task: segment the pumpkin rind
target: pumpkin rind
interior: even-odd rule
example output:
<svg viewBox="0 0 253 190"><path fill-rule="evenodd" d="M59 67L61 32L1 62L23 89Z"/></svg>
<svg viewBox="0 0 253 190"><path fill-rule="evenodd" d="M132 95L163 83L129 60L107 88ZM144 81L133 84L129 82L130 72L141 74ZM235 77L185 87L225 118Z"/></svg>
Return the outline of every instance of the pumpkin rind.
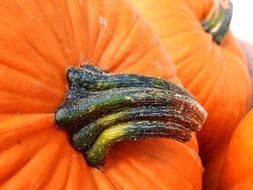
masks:
<svg viewBox="0 0 253 190"><path fill-rule="evenodd" d="M251 110L239 124L234 132L229 144L226 154L223 168L222 169L222 174L220 180L220 184L219 189L251 189L253 186L252 182L253 176L252 172L253 166L253 144L252 140L253 128L252 129L253 123L253 110Z"/></svg>
<svg viewBox="0 0 253 190"><path fill-rule="evenodd" d="M104 189L120 189L126 186L130 189L167 189L171 187L179 189L201 189L202 166L197 152L188 146L174 141L162 139L120 143L113 148L104 169L100 172L88 166L80 153L73 149L66 134L57 128L53 120L53 114L58 106L62 103L67 85L65 74L67 66L79 66L90 62L112 72L137 73L180 82L175 74L176 70L165 50L160 44L152 31L139 17L136 12L126 1L116 0L61 1L51 0L29 1L24 0L16 1L1 0L0 5L0 34L1 38L0 47L0 149L0 189Z"/></svg>

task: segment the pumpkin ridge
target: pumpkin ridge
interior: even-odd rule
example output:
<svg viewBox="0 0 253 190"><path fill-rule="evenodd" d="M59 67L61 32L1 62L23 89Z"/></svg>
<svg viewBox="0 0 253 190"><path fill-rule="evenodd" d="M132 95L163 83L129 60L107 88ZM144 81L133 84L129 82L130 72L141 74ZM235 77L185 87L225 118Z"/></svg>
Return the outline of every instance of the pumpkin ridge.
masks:
<svg viewBox="0 0 253 190"><path fill-rule="evenodd" d="M2 182L7 180L12 177L12 174L16 172L10 171L6 172L8 173L4 173L4 175L1 175L0 180L0 187L2 183ZM11 169L14 170L18 171L20 170L27 164L28 164L31 159L30 160L30 156L26 158L26 160L21 163L20 164L20 159L18 162L19 165L15 165L19 167L14 168L16 169ZM24 143L21 141L17 141L19 142L12 142L16 144L13 144L12 145L8 147L8 149L0 152L0 159L3 154L6 154L6 151L11 151L10 149L16 148L14 147L16 146L21 146L16 143ZM31 152L30 153L31 155L35 155L42 147L46 145L46 141L44 144L38 145L36 146L40 147L36 150L35 149ZM29 137L28 136L29 140L28 141L30 140L31 142L31 138ZM14 161L16 162L12 165L14 165L17 161ZM44 133L45 133L45 131L41 132Z"/></svg>
<svg viewBox="0 0 253 190"><path fill-rule="evenodd" d="M1 135L0 142L1 144L5 144L7 142L13 141L14 138L12 133L15 129L15 135L20 136L26 135L27 134L31 134L38 133L38 131L50 129L54 126L53 123L53 115L51 114L28 114L24 115L12 116L6 120L1 120L0 135ZM36 122L40 123L39 127L33 124ZM35 122L31 122L31 120L34 120ZM12 127L15 126L16 128ZM23 123L26 122L28 123Z"/></svg>
<svg viewBox="0 0 253 190"><path fill-rule="evenodd" d="M110 42L112 39L114 35L115 31L118 26L118 22L119 18L117 17L114 25L109 27L109 29L107 28L108 29L104 29L109 26L100 27L100 28L97 40L96 41L94 55L94 59L93 57L94 63L101 63L101 59L103 55L102 54L107 51L107 48L109 48ZM105 15L100 17L98 18L100 19L106 19L107 14L103 12L102 15ZM104 40L104 37L105 35L110 36L105 39L107 40ZM100 22L104 22L102 21L100 20ZM100 52L99 54L96 52ZM107 42L102 42L105 41ZM101 45L102 43L103 45ZM102 46L102 48L100 47Z"/></svg>
<svg viewBox="0 0 253 190"><path fill-rule="evenodd" d="M80 59L80 53L79 56L77 52L81 52L85 49L87 49L84 47L88 45L84 43L86 42L87 43L85 39L89 39L84 36L87 35L87 31L84 27L84 23L85 23L83 19L79 3L77 0L72 1L64 0L65 4L66 2L66 7L70 22L72 31L73 37L74 46L72 48L78 60L79 59ZM80 60L77 61L76 63L80 64ZM75 16L78 14L80 16ZM88 4L87 4L88 6L90 5ZM78 21L75 20L78 19Z"/></svg>
<svg viewBox="0 0 253 190"><path fill-rule="evenodd" d="M93 57L92 62L96 63L100 63L101 53L106 51L106 50L113 35L115 31L114 31L116 27L117 29L118 16L116 19L115 24L111 25L113 24L108 23L107 22L107 18L105 17L110 16L105 14L107 13L103 12L104 10L104 2L101 2L101 9L97 9L98 11L98 20L99 24L98 29L99 27L95 42L94 47L95 50L91 56ZM109 33L111 34L107 34L111 37L107 37L106 40L107 41L102 50L100 50L101 43L100 45L99 42L100 40L104 40L105 37L103 37L104 33ZM96 52L100 52L100 55L97 55L96 57ZM109 28L108 24L111 26ZM119 11L120 13L120 10ZM103 23L104 22L106 23Z"/></svg>
<svg viewBox="0 0 253 190"><path fill-rule="evenodd" d="M72 159L69 155L70 155L71 150L69 149L66 150L65 146L64 148L60 149L60 152L56 155L61 158L58 162L57 164L50 168L51 171L48 177L47 183L45 184L44 189L64 189L65 185L66 186L68 175L69 177L69 172L70 166ZM59 181L56 179L60 176L61 177L61 181Z"/></svg>
<svg viewBox="0 0 253 190"><path fill-rule="evenodd" d="M168 163L166 158L168 157L165 155L163 155L163 152L164 150L159 151L160 147L157 148L159 149L152 152L149 152L149 155L152 157L156 158L160 160L166 165L174 170L180 175L187 181L188 177L185 175L183 171L179 171L176 167ZM191 180L190 182L192 187L195 187L192 189L197 189L196 184L194 184ZM146 152L144 151L143 150L138 148L137 146L134 151L138 151L137 150L144 153ZM175 152L171 149L170 149L166 151L174 152L173 153ZM189 149L189 147L188 146L184 146L185 149ZM187 159L184 154L179 156L184 157ZM197 153L195 152L190 152L195 154ZM196 160L193 161L195 162L198 160L194 161ZM159 157L157 156L158 154L159 156Z"/></svg>
<svg viewBox="0 0 253 190"><path fill-rule="evenodd" d="M15 171L13 176L13 173L10 172L10 173L4 176L4 178L1 178L0 184L0 188L1 186L5 186L5 183L8 183L9 180L13 180L11 178L18 175L18 172L15 173ZM22 164L19 168L15 168L19 170L18 171L22 172L22 169L32 160L28 158L26 162ZM40 151L40 149L36 152L35 153L35 154ZM43 148L43 147L44 146L40 147Z"/></svg>
<svg viewBox="0 0 253 190"><path fill-rule="evenodd" d="M183 180L180 182L185 181L184 183L186 186L185 182L189 183L191 185L189 186L195 187L192 189L197 189L193 183L188 181L186 176L176 168L167 163L166 160L167 157L163 158L164 157L160 154L158 155L160 156L158 156L152 152L148 152L149 161L154 160L159 160L159 163L161 164L155 163L158 165L162 165L162 167L167 168L166 171L170 171L170 170L173 171L173 175L177 175L175 174L178 173L178 175L182 176L181 180ZM137 150L140 152L144 153L142 154L147 154L147 152L141 149L138 148L140 147L136 147L135 149L128 150L130 154L132 152L137 152ZM159 184L160 188L163 189L167 189L167 187L162 185L163 184ZM163 152L158 151L161 153ZM167 172L169 173L171 172Z"/></svg>
<svg viewBox="0 0 253 190"><path fill-rule="evenodd" d="M176 65L178 69L178 63L179 63L186 60L187 58L192 56L196 51L201 50L204 48L206 48L206 43L208 43L212 44L211 37L211 36L204 34L199 34L199 31L197 34L197 30L196 30L186 33L184 31L182 35L179 35L179 34L174 37L173 40L174 41L176 42L178 40L174 40L177 39L186 38L186 36L191 35L191 38L201 38L198 40L198 44L194 44L194 46L191 46L189 50L181 56L179 57L172 57L172 59L176 61L177 64ZM173 50L169 48L168 48L167 48L169 52ZM189 43L191 42L187 42L185 43ZM167 37L166 38L167 40Z"/></svg>
<svg viewBox="0 0 253 190"><path fill-rule="evenodd" d="M51 63L51 61L45 58L47 58L47 52L39 51L39 49L35 46L33 44L29 38L28 37L27 33L26 32L24 36L22 36L31 47L32 48L33 48L36 53L37 51L38 56L40 56L40 58L45 60L45 62L50 63ZM56 68L60 66L59 65L62 66L63 69L66 65L65 59L62 57L58 55L62 55L60 54L56 54L59 56L55 56L52 58L50 59L55 59L57 57L61 57L61 61L57 61L58 65L57 65ZM20 3L17 3L20 9L24 12L26 12L25 8L23 7L28 4L25 3L23 4L19 2ZM56 49L60 49L58 48L53 48ZM54 66L56 65L52 64ZM31 24L33 24L32 22ZM54 42L56 42L55 40ZM50 43L52 43L51 41ZM52 62L54 62L53 60ZM45 44L45 41L44 42Z"/></svg>
<svg viewBox="0 0 253 190"><path fill-rule="evenodd" d="M104 50L100 50L96 49L98 44L98 40L101 30L101 15L104 15L103 10L106 9L105 5L106 4L102 1L95 0L93 4L94 4L95 8L93 8L89 11L90 8L88 8L88 11L85 11L87 15L85 18L87 18L87 22L88 28L93 28L92 35L89 30L87 32L88 40L90 36L95 36L91 39L89 40L87 45L88 47L88 57L86 61L90 62L91 63L98 64L100 63L96 60L95 55L96 53L100 53L99 54L98 56L100 60L105 52L106 48ZM96 22L91 22L93 17L95 17L97 18ZM89 1L87 1L87 7L90 7ZM108 40L108 44L111 40L111 35L109 39ZM103 40L107 37L103 36L102 39ZM81 11L81 13L82 15L84 11ZM80 9L81 10L82 10L81 6ZM94 14L95 16L92 15Z"/></svg>
<svg viewBox="0 0 253 190"><path fill-rule="evenodd" d="M190 84L186 85L189 87L187 87L190 91L195 85L196 87L196 82L197 84L204 75L205 77L206 72L209 71L210 71L210 65L206 64L205 63L203 67L201 67L201 71L200 69L198 73L191 81ZM214 54L215 49L212 49L211 53L210 51L210 57L207 57L206 61L208 61L209 58L210 60L213 56L213 52ZM205 84L204 82L203 86L207 86L208 83L205 80ZM195 94L197 95L198 93L196 90ZM200 91L203 90L201 87ZM206 104L203 104L203 101L202 104L204 105ZM208 80L210 79L205 79Z"/></svg>
<svg viewBox="0 0 253 190"><path fill-rule="evenodd" d="M71 163L69 166L69 170L68 174L69 174L65 184L65 189L68 190L77 189L84 190L88 189L89 190L93 190L97 189L96 186L95 181L97 180L92 176L92 172L91 170L86 164L85 160L80 156L78 152L71 148L72 152L73 152L71 156ZM77 180L76 178L80 178L82 180ZM69 142L68 145L69 146L70 146Z"/></svg>
<svg viewBox="0 0 253 190"><path fill-rule="evenodd" d="M122 56L122 60L119 61L123 63L122 64L117 66L118 67L114 67L113 69L114 71L121 70L122 70L122 68L126 67L132 69L130 68L134 67L134 63L137 64L138 64L139 61L142 60L143 57L144 59L147 54L148 53L154 49L154 47L158 44L155 42L153 42L147 49L143 54L134 61L131 63L132 62L125 63L125 60L128 59L130 58L128 58L131 54L132 53L128 52L127 56L123 58Z"/></svg>
<svg viewBox="0 0 253 190"><path fill-rule="evenodd" d="M52 91L52 94L61 94L62 91L63 90L58 87L56 85L54 89L51 85L53 84L49 84L49 82L44 81L40 79L37 79L36 76L31 75L31 73L23 72L22 71L17 69L17 68L12 67L9 65L5 64L1 64L0 67L2 70L4 66L7 69L12 71L5 71L8 72L16 72L15 77L28 78L27 80L29 81L29 79L34 82L43 84L42 88L47 88L45 87L52 89L49 91ZM5 89L0 89L3 90ZM7 89L6 91L8 91ZM55 91L57 92L54 92Z"/></svg>
<svg viewBox="0 0 253 190"><path fill-rule="evenodd" d="M216 76L213 82L211 82L215 85L210 90L208 93L209 95L202 103L203 105L207 105L210 101L212 101L211 99L215 96L216 88L220 88L217 86L219 85L218 81L220 80L219 76L220 78L223 69L222 69L223 67L221 63L221 59L220 56L213 56L214 59L218 61L215 61L216 65L214 66L216 67L218 72L217 71ZM214 46L215 49L212 50L218 51ZM208 88L207 84L206 87L207 88Z"/></svg>
<svg viewBox="0 0 253 190"><path fill-rule="evenodd" d="M62 16L62 15L59 10L59 9L56 4L54 0L52 2L52 3L55 9L55 13L56 12L58 16L61 21L62 25L62 31L64 32L65 36L67 36L67 34L71 33L69 32L68 32L66 28L66 24L63 17ZM67 45L68 43L67 47L68 45L68 48L70 43L68 37L66 37L66 43ZM65 46L64 48L66 48L66 44ZM68 60L70 60L69 58Z"/></svg>
<svg viewBox="0 0 253 190"><path fill-rule="evenodd" d="M121 155L121 152L117 152L117 156L118 154L119 156L123 161L123 159L130 165L132 166L128 168L130 168L133 167L135 171L137 171L139 174L140 175L146 180L146 183L148 183L149 188L153 188L154 189L158 186L159 186L156 182L156 186L152 184L155 184L155 181L153 181L146 177L143 172L134 165L134 162L131 161L129 157L125 157L122 153Z"/></svg>
<svg viewBox="0 0 253 190"><path fill-rule="evenodd" d="M51 31L53 36L54 36L57 41L59 45L59 47L62 47L62 43L61 40L52 26L52 22L51 21L43 10L41 5L39 1L34 1L35 6L36 6L41 13L41 14L44 18L40 20L45 20L44 24L48 26L48 27ZM66 61L67 59L67 57L64 51L63 52L63 48L58 48L61 50L62 54L65 58ZM52 0L51 3L53 3L54 5L54 10L55 8L56 10L55 5L53 2ZM59 12L58 15L59 17Z"/></svg>
<svg viewBox="0 0 253 190"><path fill-rule="evenodd" d="M178 74L183 75L188 72L189 72L190 68L187 63L188 62L192 59L194 59L195 56L200 56L197 54L201 54L203 50L199 49L198 52L196 52L190 56L187 57L178 62L178 67L177 65L178 70ZM202 73L202 70L207 68L209 66L206 64L202 65L197 67L201 69L200 70L196 69L195 71L191 71L191 72L195 72L195 75L193 74L190 79L190 77L182 79L183 82L185 86L187 86L190 91L192 88L191 86L190 88L191 82L195 80L197 83L196 78L196 77L201 71ZM213 53L215 49L212 44L212 47L210 51L208 52L208 56L206 56L205 61L202 62L207 62L209 60L213 57ZM202 101L201 103L204 105L205 105ZM205 86L206 84L207 83L203 84ZM198 95L197 97L199 97ZM202 89L201 90L202 92ZM197 96L197 93L196 94Z"/></svg>
<svg viewBox="0 0 253 190"><path fill-rule="evenodd" d="M11 58L9 59L0 57L1 67L4 66L18 72L22 73L23 75L27 75L27 76L32 78L33 79L41 82L45 84L45 85L49 85L49 84L51 81L46 78L42 76L38 76L38 74L34 72L34 69L29 70L30 68L19 66L21 65L15 65L13 58ZM1 50L0 54L5 54L10 55L16 59L19 59L20 64L21 63L25 62L31 64L36 64L33 62L35 61L30 59L28 60L27 60L23 57L19 55L19 54L15 52L16 53L10 53L10 51L6 50ZM63 88L56 85L55 84L54 88L61 90L63 90ZM59 79L59 78L58 79L57 83L63 82ZM53 88L51 89L54 90Z"/></svg>
<svg viewBox="0 0 253 190"><path fill-rule="evenodd" d="M191 33L195 34L193 33L199 33L200 30L204 30L200 27L196 28L194 28L180 32L181 33L176 33L169 35L169 36L165 34L159 36L162 37L166 37L166 39L169 39L178 38L176 37L180 38L180 37ZM201 47L197 48L195 48L199 50L200 48Z"/></svg>
<svg viewBox="0 0 253 190"><path fill-rule="evenodd" d="M124 184L128 184L128 189L133 189L131 190L140 189L140 186L136 186L135 181L133 180L131 180L131 174L133 174L128 172L130 172L129 170L125 171L124 172L124 168L127 169L127 167L125 167L125 158L122 163L117 165L118 166L117 168L115 167L110 168L110 172L108 172L105 174L110 180L114 182L117 181L117 183L123 190L124 188ZM115 157L117 155L114 155L111 159L112 162L116 163L115 161ZM117 158L122 159L122 158L117 156ZM144 182L142 181L141 181L142 183ZM141 186L142 188L144 187L142 186Z"/></svg>
<svg viewBox="0 0 253 190"><path fill-rule="evenodd" d="M215 84L212 89L211 93L209 93L209 95L205 100L203 103L204 106L208 107L209 106L205 106L212 103L212 98L215 97L216 93L215 95L216 91L216 88L219 88L219 83L215 83ZM203 142L202 142L201 138L199 141L201 142L201 146L200 144L201 147L208 146L209 143L207 141ZM212 133L212 135L216 133L216 132L221 129L217 127L213 129L211 133ZM217 81L221 80L219 78L219 76L220 76L222 75L220 74L218 74L216 80ZM223 70L223 73L225 69L219 69L219 72L222 73ZM222 67L221 63L220 65L219 63L220 67ZM207 122L208 120L210 118L207 118ZM226 71L225 73L227 73ZM202 154L201 152L200 154ZM223 119L224 121L224 118ZM221 120L220 121L221 123Z"/></svg>
<svg viewBox="0 0 253 190"><path fill-rule="evenodd" d="M186 180L189 179L183 174L185 173L181 172L175 167L170 166L167 164L166 159L159 159L166 164L166 167L167 165L170 169L171 168L181 176L183 177L181 178L183 178L185 182L189 183L192 188L193 186L193 189L197 189L197 188L193 182L191 181ZM157 156L152 153L151 152L151 157L158 159L157 158L159 157Z"/></svg>
<svg viewBox="0 0 253 190"><path fill-rule="evenodd" d="M119 53L121 49L123 51L127 45L124 46L124 44L128 44L129 42L126 40L124 39L128 39L130 34L132 33L130 32L134 30L134 27L138 27L137 19L138 19L137 15L135 15L135 16L132 23L131 24L126 32L126 33L122 39L120 43L121 45L118 50ZM123 62L124 64L124 61L129 55L132 50L132 49L128 51L123 54L121 52L121 54L120 58L117 59L120 59L116 62ZM115 64L109 68L112 72L113 72L120 66ZM114 54L111 58L112 60L115 59L116 54ZM106 52L106 49L105 50Z"/></svg>
<svg viewBox="0 0 253 190"><path fill-rule="evenodd" d="M100 174L102 173L93 168L91 168L91 174L93 178L94 178L96 182L95 183L97 189L100 190L106 189L115 190L123 190L123 189L119 184L117 181L117 179L111 178L108 177L110 176L107 176L106 172L102 174ZM102 184L101 182L102 180ZM113 181L110 181L111 180Z"/></svg>
<svg viewBox="0 0 253 190"><path fill-rule="evenodd" d="M147 176L143 174L146 172L143 173L139 171L141 171L141 170L139 166L135 164L133 164L135 162L131 161L131 157L127 157L123 155L119 150L116 154L116 155L115 157L115 152L113 155L114 158L117 157L118 155L121 160L123 157L125 163L126 162L130 162L131 165L133 165L136 170L140 172L139 173L145 178L143 179L146 179L149 184L151 182ZM154 185L153 183L151 186L148 187L151 188L153 186L157 187L156 188L160 187L159 189L162 187L161 184L158 183ZM120 185L121 187L122 190L124 186L123 187L121 186L125 184ZM112 177L114 176L109 175ZM143 168L143 167L144 166L140 167ZM130 154L132 155L131 152ZM139 156L139 153L138 154Z"/></svg>
<svg viewBox="0 0 253 190"><path fill-rule="evenodd" d="M5 189L5 185L7 187L11 184L9 183L13 183L13 180L15 180L19 181L19 183L23 180L19 179L20 177L23 178L28 178L31 176L23 176L24 174L24 170L28 170L31 168L27 168L29 163L29 167L30 167L34 164L30 164L33 160L38 158L38 157L41 153L41 152L45 151L47 144L48 146L51 142L51 147L52 145L52 140L45 143L45 145L40 148L33 157L33 159L30 159L28 163L27 163L21 167L21 169L16 172L13 176L10 176L13 178L10 178L2 183L1 186L1 188ZM35 189L36 189L42 186L43 186L46 181L46 179L43 180L42 179L40 184L37 184L32 187ZM57 161L57 159L58 158L54 157L54 164L51 165L55 165ZM59 147L60 143L56 143L58 144L58 151L60 151ZM46 178L46 177L47 176L43 177ZM24 183L23 185L25 185ZM52 136L51 138L52 139ZM35 181L34 182L35 184Z"/></svg>
<svg viewBox="0 0 253 190"><path fill-rule="evenodd" d="M54 127L46 128L47 129L42 129L39 131L37 131L32 134L23 134L22 138L27 138L29 139L33 137L34 136L39 135L43 135L41 134L46 133L48 136L50 132L51 133L52 133L52 129L54 129L55 125ZM9 148L16 145L18 143L19 145L19 140L22 141L22 139L18 139L16 142L13 138L13 140L8 142L8 144L5 144L5 148L6 148L10 147Z"/></svg>
<svg viewBox="0 0 253 190"><path fill-rule="evenodd" d="M61 21L63 28L62 30L64 31L66 39L66 43L64 49L65 49L65 53L67 53L69 57L68 61L68 65L69 64L73 65L76 61L74 61L76 56L74 55L77 55L76 49L74 45L69 45L71 44L75 44L74 37L73 24L71 18L70 13L67 7L67 4L65 0L62 1L64 5L59 5L60 1L57 1L53 0L53 6L54 6L57 13L57 14L61 20ZM62 14L63 12L67 14Z"/></svg>

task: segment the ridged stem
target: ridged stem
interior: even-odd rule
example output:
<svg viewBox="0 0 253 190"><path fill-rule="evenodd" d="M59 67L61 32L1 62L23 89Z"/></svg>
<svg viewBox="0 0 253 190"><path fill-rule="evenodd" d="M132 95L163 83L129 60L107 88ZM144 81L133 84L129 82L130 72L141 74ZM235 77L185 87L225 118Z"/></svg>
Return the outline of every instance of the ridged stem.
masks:
<svg viewBox="0 0 253 190"><path fill-rule="evenodd" d="M229 26L232 18L233 6L231 1L229 0L218 0L214 5L211 11L205 20L202 21L202 25L206 32L210 33L217 44L221 44L221 43L229 29Z"/></svg>
<svg viewBox="0 0 253 190"><path fill-rule="evenodd" d="M87 125L85 125L78 131L73 133L72 138L74 147L80 150L87 150L98 135L104 130L114 125L121 123L128 122L132 120L138 121L142 120L157 121L162 121L167 123L172 122L177 123L181 128L187 130L188 127L192 131L198 130L201 126L201 121L196 120L193 115L195 113L180 114L174 109L168 106L169 107L160 106L155 107L146 107L128 108L124 110L111 114L105 116Z"/></svg>
<svg viewBox="0 0 253 190"><path fill-rule="evenodd" d="M176 139L182 142L190 141L191 137L190 131L188 134L185 130L181 129L174 125L167 125L166 122L156 121L139 121L133 122L123 123L113 126L103 131L99 136L90 149L85 152L86 158L91 166L99 167L105 164L105 155L107 155L108 151L114 143L119 142L125 140L138 140L148 138L157 138L159 137Z"/></svg>
<svg viewBox="0 0 253 190"><path fill-rule="evenodd" d="M125 140L140 140L146 138L156 138L160 137L167 138L171 138L183 142L190 140L192 132L199 130L205 121L207 114L203 108L190 93L181 87L168 81L152 77L132 74L118 74L112 75L91 65L86 65L80 68L74 67L68 68L67 73L67 80L69 84L69 88L64 102L57 110L55 114L55 120L57 125L70 133L70 137L72 144L77 150L81 151L90 165L96 167L101 167L105 162L109 150L114 143Z"/></svg>

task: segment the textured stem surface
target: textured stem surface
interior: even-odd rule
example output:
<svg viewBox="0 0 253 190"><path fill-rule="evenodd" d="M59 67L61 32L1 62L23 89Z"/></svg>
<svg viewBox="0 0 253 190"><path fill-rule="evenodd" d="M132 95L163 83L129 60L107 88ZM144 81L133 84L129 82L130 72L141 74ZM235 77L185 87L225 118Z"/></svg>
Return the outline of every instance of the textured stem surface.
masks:
<svg viewBox="0 0 253 190"><path fill-rule="evenodd" d="M74 67L68 68L67 75L67 80L69 84L69 88L64 103L57 110L55 114L55 120L58 126L67 130L70 134L72 143L75 148L82 152L89 164L95 167L101 167L105 162L109 150L114 143L125 140L138 140L146 138L171 138L183 142L189 141L191 137L191 133L200 129L206 118L207 114L203 108L190 93L181 87L168 81L152 77L132 74L118 74L112 75L91 65L86 65L80 68Z"/></svg>
<svg viewBox="0 0 253 190"><path fill-rule="evenodd" d="M220 44L224 38L226 34L229 29L229 26L232 18L233 6L230 0L218 0L214 5L214 6L210 13L205 20L202 21L202 25L206 32L210 33L213 37L217 44Z"/></svg>

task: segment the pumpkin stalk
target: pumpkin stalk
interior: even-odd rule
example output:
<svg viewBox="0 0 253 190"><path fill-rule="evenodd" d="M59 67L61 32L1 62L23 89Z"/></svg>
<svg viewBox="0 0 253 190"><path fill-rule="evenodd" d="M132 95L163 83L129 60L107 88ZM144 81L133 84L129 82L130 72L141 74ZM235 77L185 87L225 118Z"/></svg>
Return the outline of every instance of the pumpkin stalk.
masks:
<svg viewBox="0 0 253 190"><path fill-rule="evenodd" d="M55 120L58 126L67 130L70 134L73 146L84 154L87 161L91 166L98 167L102 166L105 162L109 149L114 143L125 140L138 140L146 138L156 138L160 137L176 139L181 142L185 142L191 140L191 133L199 130L203 124L207 115L204 109L195 99L191 94L184 89L172 83L165 80L140 75L128 74L109 74L102 70L90 65L85 65L80 68L74 67L67 69L67 80L69 84L69 88L63 105L58 108L55 114Z"/></svg>
<svg viewBox="0 0 253 190"><path fill-rule="evenodd" d="M87 125L85 125L79 130L73 133L72 138L74 147L80 150L87 150L95 139L103 130L108 128L119 123L128 122L132 120L139 121L143 120L154 121L162 121L166 123L171 122L181 124L181 128L187 130L189 128L193 131L197 130L201 127L200 124L201 121L197 121L191 116L184 116L179 114L172 108L168 106L166 107L162 106L158 106L154 107L148 106L150 107L125 108L127 109L118 112L107 115ZM188 111L192 111L190 108ZM185 109L181 111L186 111ZM190 115L190 113L187 114Z"/></svg>
<svg viewBox="0 0 253 190"><path fill-rule="evenodd" d="M202 25L206 32L210 33L217 44L221 44L221 43L224 38L226 34L229 29L229 26L232 18L233 6L231 1L229 0L218 0L214 5L211 11L205 20L202 21Z"/></svg>
<svg viewBox="0 0 253 190"><path fill-rule="evenodd" d="M165 122L155 121L138 121L136 122L122 123L111 127L103 131L95 141L93 145L85 152L86 158L89 162L90 165L97 167L103 166L105 161L105 157L107 154L109 149L115 142L119 142L125 140L138 140L142 139L155 137L156 138L160 137L167 138L171 138L183 142L189 141L191 139L191 135L190 130L181 129L181 128L174 125L169 125Z"/></svg>

